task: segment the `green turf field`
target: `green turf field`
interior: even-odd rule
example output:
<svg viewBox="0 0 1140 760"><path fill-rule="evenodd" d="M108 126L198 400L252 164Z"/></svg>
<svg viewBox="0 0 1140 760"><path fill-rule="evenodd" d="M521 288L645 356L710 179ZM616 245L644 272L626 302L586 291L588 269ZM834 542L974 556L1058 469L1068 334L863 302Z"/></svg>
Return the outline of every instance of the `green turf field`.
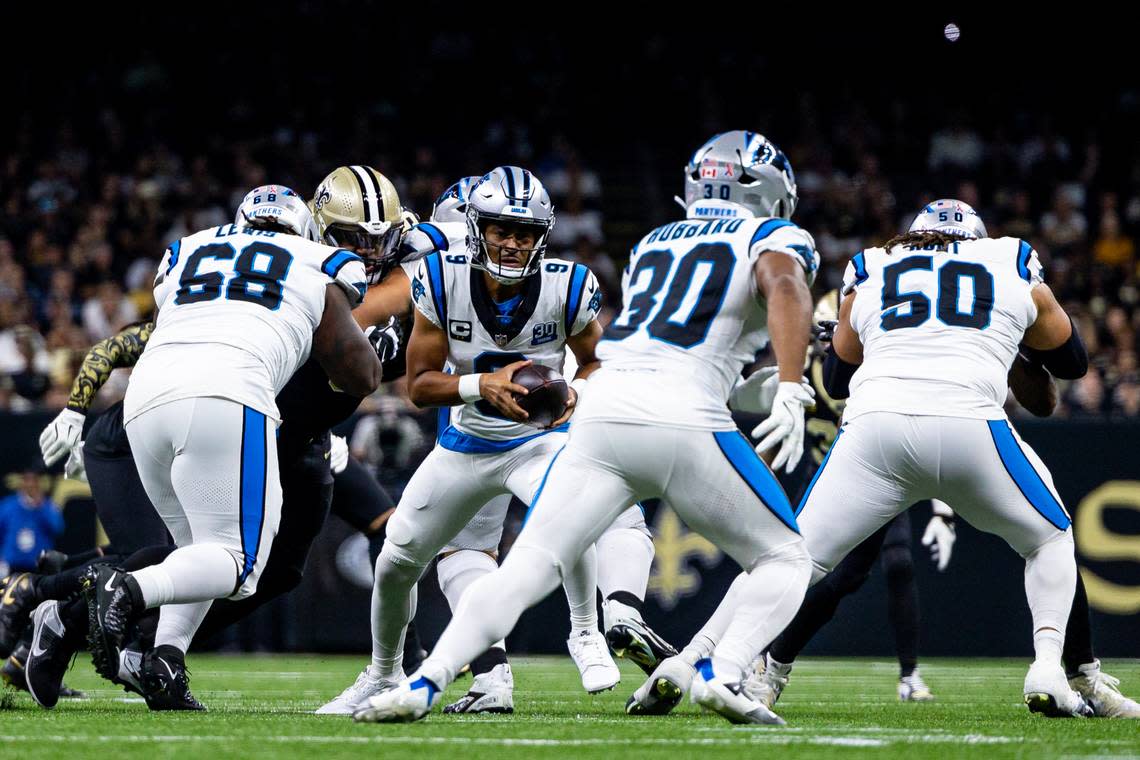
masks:
<svg viewBox="0 0 1140 760"><path fill-rule="evenodd" d="M861 659L807 659L798 664L778 710L789 722L789 727L735 727L686 703L672 717L634 719L623 714L623 703L642 678L637 668L622 662L623 681L615 691L592 697L581 691L573 665L567 658L515 658L516 712L513 716L434 716L414 725L357 725L348 719L307 714L352 681L367 658L319 656L194 656L190 658L194 692L211 710L205 714L150 714L140 701L103 686L82 658L66 681L89 692L89 700L63 702L53 711L42 711L23 693L7 700L8 709L0 712L0 757L101 758L168 757L220 758L309 755L313 759L344 756L458 757L679 758L745 757L778 751L780 758L836 756L933 758L938 757L1140 757L1140 721L1050 720L1030 715L1019 699L1026 662L1007 660L929 660L921 670L939 699L933 704L899 704L894 697L895 664ZM1127 694L1140 695L1140 660L1105 662L1106 671L1121 678ZM462 692L471 681L462 679L449 690L448 697Z"/></svg>

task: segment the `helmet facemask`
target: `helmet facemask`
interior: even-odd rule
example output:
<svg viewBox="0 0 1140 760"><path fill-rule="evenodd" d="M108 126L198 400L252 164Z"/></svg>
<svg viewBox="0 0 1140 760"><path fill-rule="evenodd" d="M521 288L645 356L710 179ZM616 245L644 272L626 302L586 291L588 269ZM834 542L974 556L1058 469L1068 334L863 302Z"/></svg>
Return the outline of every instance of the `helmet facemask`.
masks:
<svg viewBox="0 0 1140 760"><path fill-rule="evenodd" d="M331 246L352 251L362 258L370 286L380 282L395 263L402 232L402 224L381 222L352 225L334 223L326 228L324 234L324 242Z"/></svg>
<svg viewBox="0 0 1140 760"><path fill-rule="evenodd" d="M470 266L486 271L491 277L504 284L517 284L538 272L547 247L547 240L554 220L532 220L482 213L472 206L468 206L467 218L468 228L468 247L471 254ZM523 260L514 266L504 264L502 250L498 253L497 262L490 249L497 246L487 240L486 231L491 224L496 224L508 230L522 228L534 233L534 245L528 249L510 245L500 247L516 250Z"/></svg>

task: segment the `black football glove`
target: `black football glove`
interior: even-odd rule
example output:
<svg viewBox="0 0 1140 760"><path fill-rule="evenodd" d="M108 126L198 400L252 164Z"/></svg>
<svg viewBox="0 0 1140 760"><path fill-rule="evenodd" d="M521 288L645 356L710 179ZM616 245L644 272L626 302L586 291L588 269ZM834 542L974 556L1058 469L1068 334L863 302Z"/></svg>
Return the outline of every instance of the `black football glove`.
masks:
<svg viewBox="0 0 1140 760"><path fill-rule="evenodd" d="M831 343L838 323L836 320L821 320L812 326L812 334L814 339L819 342L825 344Z"/></svg>
<svg viewBox="0 0 1140 760"><path fill-rule="evenodd" d="M396 317L390 317L389 322L382 327L373 326L366 329L365 334L375 351L381 363L387 362L395 357L399 352L402 337L402 332L399 321Z"/></svg>

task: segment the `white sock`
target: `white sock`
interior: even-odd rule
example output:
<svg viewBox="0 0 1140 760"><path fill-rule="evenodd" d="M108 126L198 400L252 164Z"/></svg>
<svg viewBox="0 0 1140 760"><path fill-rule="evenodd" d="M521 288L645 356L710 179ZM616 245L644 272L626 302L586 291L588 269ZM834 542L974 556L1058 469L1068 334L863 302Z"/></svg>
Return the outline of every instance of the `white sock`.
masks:
<svg viewBox="0 0 1140 760"><path fill-rule="evenodd" d="M457 610L464 593L476 580L496 570L498 565L494 558L484 552L475 550L460 550L443 557L437 562L436 569L440 588L447 599L453 613ZM506 650L505 641L498 641L492 646Z"/></svg>
<svg viewBox="0 0 1140 760"><path fill-rule="evenodd" d="M563 580L563 585L567 598L570 613L571 635L577 635L584 631L598 631L597 608L597 554L595 546L591 545L582 556L574 567L569 570Z"/></svg>
<svg viewBox="0 0 1140 760"><path fill-rule="evenodd" d="M747 580L747 573L741 573L735 578L719 604L704 626L698 631L680 653L681 657L691 665L702 659L709 657L719 642L732 619L739 597L741 588Z"/></svg>
<svg viewBox="0 0 1140 760"><path fill-rule="evenodd" d="M1059 663L1066 628L1076 586L1076 565L1071 531L1067 531L1040 547L1032 554L1026 557L1025 580L1026 595L1033 619L1034 643L1037 659Z"/></svg>
<svg viewBox="0 0 1140 760"><path fill-rule="evenodd" d="M163 606L160 612L155 638L155 646L164 645L171 645L186 653L196 632L212 604L211 600L202 602L183 604L170 604Z"/></svg>
<svg viewBox="0 0 1140 760"><path fill-rule="evenodd" d="M747 574L739 587L736 608L724 635L714 651L714 658L722 660L743 672L757 656L791 621L801 605L811 574L811 560L801 540L770 553Z"/></svg>
<svg viewBox="0 0 1140 760"><path fill-rule="evenodd" d="M416 584L422 574L423 568L405 562L395 557L389 550L389 543L385 544L376 562L372 600L372 636L373 640L372 661L373 676L380 678L397 678L401 673L404 641L408 623L414 618L417 602Z"/></svg>
<svg viewBox="0 0 1140 760"><path fill-rule="evenodd" d="M183 604L209 601L230 596L237 586L238 572L237 561L232 553L218 544L204 543L177 548L162 563L144 568L130 573L140 586L147 609L170 604Z"/></svg>
<svg viewBox="0 0 1140 760"><path fill-rule="evenodd" d="M551 555L542 550L516 545L498 570L479 579L469 587L451 621L441 636L434 650L421 667L420 672L442 690L450 685L459 669L511 631L524 611L541 600L559 585L559 573Z"/></svg>
<svg viewBox="0 0 1140 760"><path fill-rule="evenodd" d="M596 541L598 585L604 600L615 592L624 591L644 600L654 555L653 541L643 532L635 528L611 528Z"/></svg>

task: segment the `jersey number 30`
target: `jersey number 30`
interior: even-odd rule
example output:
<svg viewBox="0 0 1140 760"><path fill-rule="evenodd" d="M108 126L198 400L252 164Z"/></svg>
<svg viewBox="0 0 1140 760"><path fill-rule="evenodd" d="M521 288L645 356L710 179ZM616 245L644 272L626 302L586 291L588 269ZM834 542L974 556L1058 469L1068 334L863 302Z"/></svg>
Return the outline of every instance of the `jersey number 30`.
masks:
<svg viewBox="0 0 1140 760"><path fill-rule="evenodd" d="M237 256L233 266L234 274L226 286L226 299L255 303L271 310L279 309L282 299L282 284L288 273L293 257L287 250L263 241L258 241L244 247L238 255L230 243L215 243L200 247L187 259L179 284L174 303L178 305L210 301L220 297L225 276L219 272L197 273L203 259L230 260Z"/></svg>
<svg viewBox="0 0 1140 760"><path fill-rule="evenodd" d="M714 319L719 311L731 279L735 258L729 246L723 243L699 244L682 257L665 293L664 300L655 317L648 324L647 331L652 338L686 349L691 348L703 342ZM645 279L645 272L650 272L647 286L629 299L627 307L605 330L605 339L621 340L634 334L647 321L657 304L657 298L665 283L674 261L673 254L667 250L652 250L640 255L628 281L630 291ZM691 292L700 266L708 272L695 296ZM683 306L688 306L687 313L679 315Z"/></svg>

